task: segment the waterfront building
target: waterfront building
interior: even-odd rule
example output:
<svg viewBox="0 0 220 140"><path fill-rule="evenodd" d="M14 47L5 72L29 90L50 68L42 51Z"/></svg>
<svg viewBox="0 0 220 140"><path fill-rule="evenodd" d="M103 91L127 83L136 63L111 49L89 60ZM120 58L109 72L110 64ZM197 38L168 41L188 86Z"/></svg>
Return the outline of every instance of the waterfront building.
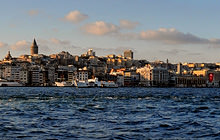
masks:
<svg viewBox="0 0 220 140"><path fill-rule="evenodd" d="M5 65L4 68L3 74L3 78L9 81L20 81L20 71L21 67L13 64L11 65L12 64L8 65Z"/></svg>
<svg viewBox="0 0 220 140"><path fill-rule="evenodd" d="M150 73L151 75L150 70L152 69L151 65L146 65L145 67L139 68L135 71L140 74L140 81L139 85L144 86L150 86L150 81L151 77Z"/></svg>
<svg viewBox="0 0 220 140"><path fill-rule="evenodd" d="M124 85L124 76L122 75L117 75L117 79L116 83L119 87L123 87Z"/></svg>
<svg viewBox="0 0 220 140"><path fill-rule="evenodd" d="M71 81L69 82L76 80L77 78L77 68L72 65L68 65L68 81Z"/></svg>
<svg viewBox="0 0 220 140"><path fill-rule="evenodd" d="M80 81L87 81L88 79L88 70L86 69L79 69L77 72L77 79Z"/></svg>
<svg viewBox="0 0 220 140"><path fill-rule="evenodd" d="M30 84L33 86L39 86L43 85L43 74L41 70L40 66L36 65L34 65L30 67L29 72Z"/></svg>
<svg viewBox="0 0 220 140"><path fill-rule="evenodd" d="M136 73L136 70L125 70L124 73L124 86L138 86L140 81L140 77L139 73Z"/></svg>
<svg viewBox="0 0 220 140"><path fill-rule="evenodd" d="M68 66L60 66L60 64L56 70L55 78L56 76L55 81L61 82L64 81L66 81L68 80Z"/></svg>
<svg viewBox="0 0 220 140"><path fill-rule="evenodd" d="M0 78L3 78L3 72L4 70L2 65L0 65Z"/></svg>
<svg viewBox="0 0 220 140"><path fill-rule="evenodd" d="M207 77L206 75L207 81L207 86L210 87L220 87L220 71L218 70L209 70L207 73Z"/></svg>
<svg viewBox="0 0 220 140"><path fill-rule="evenodd" d="M24 68L21 68L19 73L20 81L23 85L27 85L29 82L29 73L28 69Z"/></svg>
<svg viewBox="0 0 220 140"><path fill-rule="evenodd" d="M48 69L48 79L49 85L53 85L51 84L55 83L55 68L52 64L51 67L49 64Z"/></svg>
<svg viewBox="0 0 220 140"><path fill-rule="evenodd" d="M178 75L182 75L182 63L178 63L177 68L177 73Z"/></svg>
<svg viewBox="0 0 220 140"><path fill-rule="evenodd" d="M168 85L169 77L169 73L167 69L165 68L158 67L154 67L149 64L145 65L145 67L139 68L138 68L136 72L140 74L140 85L147 86L166 86Z"/></svg>
<svg viewBox="0 0 220 140"><path fill-rule="evenodd" d="M175 79L176 83L175 84L176 87L206 87L207 79L207 77L201 77L190 75L185 76L177 75Z"/></svg>

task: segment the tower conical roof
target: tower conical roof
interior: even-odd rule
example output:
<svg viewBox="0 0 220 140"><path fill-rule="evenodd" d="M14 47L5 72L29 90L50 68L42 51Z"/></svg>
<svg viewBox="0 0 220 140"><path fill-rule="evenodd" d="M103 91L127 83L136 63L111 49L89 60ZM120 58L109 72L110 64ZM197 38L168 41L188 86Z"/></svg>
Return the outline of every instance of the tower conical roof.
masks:
<svg viewBox="0 0 220 140"><path fill-rule="evenodd" d="M36 42L35 37L31 46L31 55L38 54L38 46Z"/></svg>
<svg viewBox="0 0 220 140"><path fill-rule="evenodd" d="M35 38L34 39L34 40L32 44L33 46L37 46L37 44Z"/></svg>

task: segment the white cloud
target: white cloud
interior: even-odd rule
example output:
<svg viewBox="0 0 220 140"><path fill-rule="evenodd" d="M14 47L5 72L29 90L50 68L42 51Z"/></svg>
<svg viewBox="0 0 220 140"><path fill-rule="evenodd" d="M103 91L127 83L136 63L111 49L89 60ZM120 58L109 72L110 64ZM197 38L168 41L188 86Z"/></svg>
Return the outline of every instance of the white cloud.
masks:
<svg viewBox="0 0 220 140"><path fill-rule="evenodd" d="M87 24L81 28L87 33L97 35L104 35L113 33L117 33L119 31L119 27L113 24L104 22L105 21L98 21L94 23Z"/></svg>
<svg viewBox="0 0 220 140"><path fill-rule="evenodd" d="M22 40L15 43L15 44L10 46L12 50L20 51L24 51L29 50L29 48L31 45L31 43L26 41L27 40Z"/></svg>
<svg viewBox="0 0 220 140"><path fill-rule="evenodd" d="M8 46L8 44L1 42L0 43L0 48L3 48Z"/></svg>
<svg viewBox="0 0 220 140"><path fill-rule="evenodd" d="M64 18L65 21L68 21L74 23L78 23L88 18L88 15L80 13L79 11L75 10L76 11L72 11L67 14Z"/></svg>
<svg viewBox="0 0 220 140"><path fill-rule="evenodd" d="M51 41L50 39L51 43L58 45L70 45L70 41L65 40L63 41L60 40L55 38L51 38Z"/></svg>
<svg viewBox="0 0 220 140"><path fill-rule="evenodd" d="M174 28L161 28L155 31L155 30L142 31L139 35L139 39L146 40L160 41L169 44L205 44L217 42L220 42L215 40L211 41L207 39L198 37L190 33L184 33L179 31Z"/></svg>
<svg viewBox="0 0 220 140"><path fill-rule="evenodd" d="M33 10L35 9L28 11L29 16L36 16L40 13L39 12L38 10Z"/></svg>
<svg viewBox="0 0 220 140"><path fill-rule="evenodd" d="M120 20L120 27L123 28L128 29L132 29L136 28L139 24L139 22L135 22L127 20Z"/></svg>

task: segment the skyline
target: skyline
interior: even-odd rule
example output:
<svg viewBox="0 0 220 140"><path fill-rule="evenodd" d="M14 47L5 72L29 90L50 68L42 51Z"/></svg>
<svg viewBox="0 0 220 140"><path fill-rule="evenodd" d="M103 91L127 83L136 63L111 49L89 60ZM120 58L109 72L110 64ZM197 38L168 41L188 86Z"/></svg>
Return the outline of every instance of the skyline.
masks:
<svg viewBox="0 0 220 140"><path fill-rule="evenodd" d="M96 0L90 1L86 0L78 1L74 1L68 0L64 2L57 0L52 3L48 0L46 1L40 0L36 1L32 0L22 0L15 4L11 4L11 2L1 0L0 13L2 17L0 25L1 32L0 37L0 55L2 59L7 53L7 51L11 51L12 56L18 56L24 54L30 54L29 49L35 37L39 46L39 53L49 55L47 54L57 53L64 50L69 52L74 55L79 55L91 48L96 52L98 56L104 56L108 54L122 54L125 50L129 49L133 50L135 59L145 59L149 61L161 60L164 61L168 58L171 63L186 62L220 62L220 57L217 55L220 50L220 33L217 29L220 19L217 14L219 10L218 6L220 3L219 1L205 1L201 0L189 1L178 1L170 0L165 2L161 0L155 1L148 1L141 0L137 2L121 0L115 1L106 1Z"/></svg>

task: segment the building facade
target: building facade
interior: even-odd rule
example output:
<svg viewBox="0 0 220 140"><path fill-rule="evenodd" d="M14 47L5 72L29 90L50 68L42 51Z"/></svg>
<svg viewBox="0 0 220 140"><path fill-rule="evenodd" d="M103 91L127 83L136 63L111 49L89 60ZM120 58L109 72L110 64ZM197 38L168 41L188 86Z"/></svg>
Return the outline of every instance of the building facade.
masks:
<svg viewBox="0 0 220 140"><path fill-rule="evenodd" d="M127 50L125 51L124 52L124 57L128 59L133 59L133 51L131 50Z"/></svg>

